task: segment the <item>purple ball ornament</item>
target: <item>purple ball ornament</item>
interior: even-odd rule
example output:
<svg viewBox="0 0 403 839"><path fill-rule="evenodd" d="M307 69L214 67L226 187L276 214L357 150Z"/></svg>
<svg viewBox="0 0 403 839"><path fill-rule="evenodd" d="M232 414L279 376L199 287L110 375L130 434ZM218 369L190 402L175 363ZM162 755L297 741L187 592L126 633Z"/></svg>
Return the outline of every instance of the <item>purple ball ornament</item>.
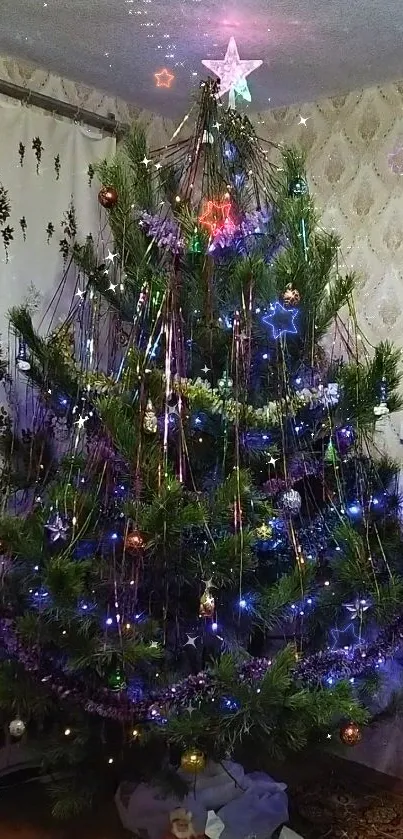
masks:
<svg viewBox="0 0 403 839"><path fill-rule="evenodd" d="M355 431L353 427L349 425L344 425L336 429L334 436L338 450L341 456L345 456L354 443L355 441Z"/></svg>

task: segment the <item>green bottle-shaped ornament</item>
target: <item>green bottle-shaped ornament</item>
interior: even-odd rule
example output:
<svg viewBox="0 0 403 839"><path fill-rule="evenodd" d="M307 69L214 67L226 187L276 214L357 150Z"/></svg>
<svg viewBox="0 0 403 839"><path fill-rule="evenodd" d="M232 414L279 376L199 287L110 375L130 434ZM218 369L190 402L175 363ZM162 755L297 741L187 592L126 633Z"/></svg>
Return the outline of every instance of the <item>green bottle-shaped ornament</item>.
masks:
<svg viewBox="0 0 403 839"><path fill-rule="evenodd" d="M325 463L336 465L338 463L339 459L338 453L332 439L330 439L327 447L325 452L324 459Z"/></svg>
<svg viewBox="0 0 403 839"><path fill-rule="evenodd" d="M198 228L195 228L190 238L189 243L189 252L194 254L198 253L202 253L202 243L200 235Z"/></svg>

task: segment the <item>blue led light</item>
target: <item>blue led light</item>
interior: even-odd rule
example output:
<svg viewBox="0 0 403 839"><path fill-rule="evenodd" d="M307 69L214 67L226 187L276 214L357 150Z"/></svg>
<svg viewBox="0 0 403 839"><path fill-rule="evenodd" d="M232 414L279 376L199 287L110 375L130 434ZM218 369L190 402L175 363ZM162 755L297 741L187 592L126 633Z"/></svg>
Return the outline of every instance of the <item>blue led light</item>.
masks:
<svg viewBox="0 0 403 839"><path fill-rule="evenodd" d="M218 624L215 622L213 622L211 626L212 631L215 632L218 630Z"/></svg>
<svg viewBox="0 0 403 839"><path fill-rule="evenodd" d="M262 318L263 323L271 327L274 339L276 340L285 334L297 334L298 331L295 323L295 319L298 314L298 309L286 308L276 301L276 303L270 305L269 313Z"/></svg>

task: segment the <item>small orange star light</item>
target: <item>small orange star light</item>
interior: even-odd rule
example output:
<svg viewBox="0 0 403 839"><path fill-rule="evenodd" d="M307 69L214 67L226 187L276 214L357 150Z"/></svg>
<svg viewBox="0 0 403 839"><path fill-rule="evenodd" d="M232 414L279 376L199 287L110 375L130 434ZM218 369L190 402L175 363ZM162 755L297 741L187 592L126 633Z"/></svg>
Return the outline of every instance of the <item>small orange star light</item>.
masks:
<svg viewBox="0 0 403 839"><path fill-rule="evenodd" d="M175 78L174 74L171 73L165 68L159 72L154 74L154 76L156 79L156 87L158 88L162 87L166 88L170 88L171 84Z"/></svg>
<svg viewBox="0 0 403 839"><path fill-rule="evenodd" d="M225 200L220 202L208 201L204 213L199 218L199 223L209 228L211 236L224 229L230 229L234 227L234 223L230 217L231 205L230 201Z"/></svg>

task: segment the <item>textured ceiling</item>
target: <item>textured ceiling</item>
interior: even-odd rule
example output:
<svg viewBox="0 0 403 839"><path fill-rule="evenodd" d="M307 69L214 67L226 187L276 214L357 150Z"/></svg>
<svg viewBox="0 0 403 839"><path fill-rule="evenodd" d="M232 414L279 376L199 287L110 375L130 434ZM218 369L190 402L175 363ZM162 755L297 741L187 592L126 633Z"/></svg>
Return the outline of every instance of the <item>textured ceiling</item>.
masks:
<svg viewBox="0 0 403 839"><path fill-rule="evenodd" d="M132 103L169 116L180 115L187 108L190 94L207 72L201 64L202 59L223 59L230 36L235 36L241 59L262 59L264 64L247 78L253 102L248 107L260 110L292 103L306 102L328 95L403 77L403 0L242 0L227 3L216 0L46 0L0 0L0 52L33 61L60 74L117 94ZM176 76L170 88L157 88L154 73L165 67Z"/></svg>

